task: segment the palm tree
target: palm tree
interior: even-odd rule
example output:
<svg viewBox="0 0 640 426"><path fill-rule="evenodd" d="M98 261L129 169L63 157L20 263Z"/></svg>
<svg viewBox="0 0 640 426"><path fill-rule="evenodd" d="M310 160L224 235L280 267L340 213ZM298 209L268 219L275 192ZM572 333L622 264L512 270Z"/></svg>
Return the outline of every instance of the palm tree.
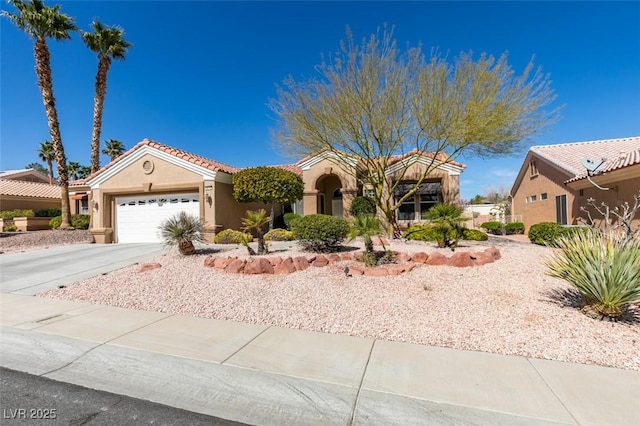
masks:
<svg viewBox="0 0 640 426"><path fill-rule="evenodd" d="M257 211L247 211L246 217L242 219L243 229L250 232L255 231L258 241L258 250L257 254L260 255L268 253L264 240L264 226L270 222L270 217L264 209L261 209ZM251 250L249 250L250 254Z"/></svg>
<svg viewBox="0 0 640 426"><path fill-rule="evenodd" d="M19 14L13 14L3 10L1 14L9 19L20 29L24 31L35 40L34 51L38 84L41 91L54 151L54 156L57 166L61 190L61 208L62 212L60 229L71 229L70 214L67 163L59 127L58 119L53 90L52 73L50 63L50 54L47 43L47 37L57 41L70 39L70 32L78 30L72 19L73 18L60 12L60 4L49 8L40 0L33 0L29 3L19 0L9 0L18 10Z"/></svg>
<svg viewBox="0 0 640 426"><path fill-rule="evenodd" d="M79 171L78 169L77 175L79 179L85 179L92 173L91 168L92 167L86 166L80 166Z"/></svg>
<svg viewBox="0 0 640 426"><path fill-rule="evenodd" d="M464 230L462 223L467 220L461 217L464 210L456 204L439 203L432 207L427 213L427 217L433 225L437 235L437 243L440 248L448 247L453 250L457 245L458 241L461 237Z"/></svg>
<svg viewBox="0 0 640 426"><path fill-rule="evenodd" d="M78 174L82 166L77 162L69 162L67 166L68 175L71 180L77 180L78 178Z"/></svg>
<svg viewBox="0 0 640 426"><path fill-rule="evenodd" d="M362 215L356 216L349 231L349 237L353 239L360 236L364 237L365 249L366 253L373 254L373 242L371 237L381 234L381 225L379 220L372 215L366 214Z"/></svg>
<svg viewBox="0 0 640 426"><path fill-rule="evenodd" d="M124 153L125 149L123 143L117 140L113 139L108 139L110 140L105 141L106 146L102 151L102 153L111 157L111 161L115 160L118 157Z"/></svg>
<svg viewBox="0 0 640 426"><path fill-rule="evenodd" d="M49 183L52 184L53 182L53 167L52 163L55 157L55 153L53 147L52 141L46 141L41 143L38 151L38 155L41 160L45 161L48 167Z"/></svg>
<svg viewBox="0 0 640 426"><path fill-rule="evenodd" d="M96 173L100 168L99 150L102 122L103 108L107 87L107 76L111 63L111 59L124 60L127 50L132 45L124 39L124 30L118 27L108 27L96 20L92 24L94 33L81 31L82 38L87 47L98 55L98 67L96 75L93 120L93 127L91 147L91 171Z"/></svg>
<svg viewBox="0 0 640 426"><path fill-rule="evenodd" d="M27 164L26 169L32 169L37 171L43 174L43 175L47 175L47 169L40 163L36 163L35 162ZM50 184L51 182L51 177L50 179Z"/></svg>

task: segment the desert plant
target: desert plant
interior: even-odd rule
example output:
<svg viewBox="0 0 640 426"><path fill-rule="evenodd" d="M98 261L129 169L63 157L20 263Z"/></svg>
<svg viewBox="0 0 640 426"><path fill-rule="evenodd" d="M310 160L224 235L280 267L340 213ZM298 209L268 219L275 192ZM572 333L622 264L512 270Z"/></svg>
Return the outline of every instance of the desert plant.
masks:
<svg viewBox="0 0 640 426"><path fill-rule="evenodd" d="M292 230L294 237L299 240L298 244L300 244L305 250L317 252L332 252L337 251L348 234L349 230L349 225L346 220L337 217L319 214L315 214L302 217L292 223Z"/></svg>
<svg viewBox="0 0 640 426"><path fill-rule="evenodd" d="M501 222L497 221L488 221L490 222L485 222L480 225L480 227L493 234L502 234L502 230L505 228L505 224Z"/></svg>
<svg viewBox="0 0 640 426"><path fill-rule="evenodd" d="M562 235L562 230L559 224L554 222L541 222L531 226L528 233L528 237L531 242L535 244L542 245L548 245L553 246L556 244L556 240Z"/></svg>
<svg viewBox="0 0 640 426"><path fill-rule="evenodd" d="M410 240L427 241L436 241L438 233L433 225L414 225L406 230L403 234L403 238Z"/></svg>
<svg viewBox="0 0 640 426"><path fill-rule="evenodd" d="M247 234L243 233L243 232L231 229L226 229L216 233L214 239L214 243L219 244L241 244Z"/></svg>
<svg viewBox="0 0 640 426"><path fill-rule="evenodd" d="M18 228L14 225L7 225L9 226L5 226L3 229L4 232L16 232Z"/></svg>
<svg viewBox="0 0 640 426"><path fill-rule="evenodd" d="M61 210L57 208L46 208L48 209L43 209L36 212L35 213L35 217L52 217L61 216Z"/></svg>
<svg viewBox="0 0 640 426"><path fill-rule="evenodd" d="M10 210L0 211L0 218L5 219L13 219L17 217L34 217L34 213L32 210L28 209L13 209L15 210Z"/></svg>
<svg viewBox="0 0 640 426"><path fill-rule="evenodd" d="M593 308L602 316L616 317L624 313L630 304L640 302L640 240L626 241L611 238L601 232L595 230L590 232L579 232L572 235L559 237L556 242L561 250L553 254L551 259L547 261L548 274L566 280L584 296L583 310Z"/></svg>
<svg viewBox="0 0 640 426"><path fill-rule="evenodd" d="M437 235L436 240L440 248L449 247L455 247L462 234L463 230L462 223L466 220L462 217L463 209L459 206L454 204L440 203L432 207L427 213L427 217L430 221Z"/></svg>
<svg viewBox="0 0 640 426"><path fill-rule="evenodd" d="M292 222L297 219L301 217L301 215L294 213L286 213L283 215L283 219L286 229L291 231L292 229Z"/></svg>
<svg viewBox="0 0 640 426"><path fill-rule="evenodd" d="M191 255L195 253L195 248L193 242L198 242L202 241L203 223L200 219L185 212L181 211L175 215L165 220L158 228L166 246L177 246L180 253L184 255Z"/></svg>
<svg viewBox="0 0 640 426"><path fill-rule="evenodd" d="M61 222L61 216L58 216L51 218L49 222L49 227L52 229L59 229Z"/></svg>
<svg viewBox="0 0 640 426"><path fill-rule="evenodd" d="M349 212L351 216L356 217L363 215L369 215L374 216L376 213L376 203L374 198L363 196L358 196L353 199Z"/></svg>
<svg viewBox="0 0 640 426"><path fill-rule="evenodd" d="M265 241L289 241L293 240L293 232L284 229L276 228L264 234Z"/></svg>
<svg viewBox="0 0 640 426"><path fill-rule="evenodd" d="M80 214L77 214L72 216L71 222L74 229L81 229L85 230L89 228L90 220L90 215Z"/></svg>
<svg viewBox="0 0 640 426"><path fill-rule="evenodd" d="M250 232L255 232L258 242L258 248L257 255L267 254L268 250L265 244L264 237L264 226L270 222L270 217L264 209L261 209L257 211L246 211L246 217L242 219L243 229Z"/></svg>
<svg viewBox="0 0 640 426"><path fill-rule="evenodd" d="M472 229L464 228L463 232L462 239L468 241L487 241L488 237L487 233L477 230Z"/></svg>
<svg viewBox="0 0 640 426"><path fill-rule="evenodd" d="M594 198L588 198L587 203L588 207L581 206L579 209L587 214L587 218L582 218L578 219L590 226L590 227L599 228L603 230L605 234L611 238L621 239L625 241L630 241L639 236L640 236L640 223L633 227L632 222L636 216L640 213L640 191L633 196L634 201L632 206L626 201L620 205L613 208L603 202L597 206ZM599 220L594 219L589 209L593 209L603 217Z"/></svg>
<svg viewBox="0 0 640 426"><path fill-rule="evenodd" d="M524 232L524 224L521 222L511 222L504 225L504 228L507 234L523 234Z"/></svg>
<svg viewBox="0 0 640 426"><path fill-rule="evenodd" d="M359 237L363 237L365 245L365 251L368 253L373 253L373 242L371 237L381 234L381 225L379 220L372 215L368 214L364 214L362 215L356 216L349 230L348 236L352 239Z"/></svg>
<svg viewBox="0 0 640 426"><path fill-rule="evenodd" d="M373 251L371 252L364 252L361 257L361 261L366 265L364 266L376 266L378 263L378 256Z"/></svg>

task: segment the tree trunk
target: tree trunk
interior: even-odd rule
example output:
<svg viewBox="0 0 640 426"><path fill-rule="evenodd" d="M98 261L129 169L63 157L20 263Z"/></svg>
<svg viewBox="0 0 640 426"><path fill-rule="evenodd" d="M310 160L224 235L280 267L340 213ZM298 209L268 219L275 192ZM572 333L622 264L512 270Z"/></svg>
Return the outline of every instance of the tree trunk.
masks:
<svg viewBox="0 0 640 426"><path fill-rule="evenodd" d="M94 173L100 169L100 140L102 123L103 107L107 86L107 75L110 65L110 61L108 57L104 56L99 59L98 69L96 75L93 120L93 126L91 146L91 172Z"/></svg>
<svg viewBox="0 0 640 426"><path fill-rule="evenodd" d="M271 203L269 227L270 232L273 228L274 226L275 217L274 212L274 203Z"/></svg>
<svg viewBox="0 0 640 426"><path fill-rule="evenodd" d="M260 230L257 231L258 247L258 253L256 254L260 255L267 254L268 252L265 245L264 236L263 232Z"/></svg>
<svg viewBox="0 0 640 426"><path fill-rule="evenodd" d="M49 184L53 184L53 168L52 161L51 159L47 159L48 170L49 176Z"/></svg>
<svg viewBox="0 0 640 426"><path fill-rule="evenodd" d="M178 246L179 252L183 255L193 255L195 252L195 248L192 242L190 241L184 240L186 241L180 241Z"/></svg>
<svg viewBox="0 0 640 426"><path fill-rule="evenodd" d="M68 183L67 162L60 132L55 102L50 64L50 53L44 37L38 37L35 42L34 51L36 66L36 72L39 86L41 91L54 151L55 159L57 166L61 190L61 222L60 229L72 229L70 218L70 207Z"/></svg>

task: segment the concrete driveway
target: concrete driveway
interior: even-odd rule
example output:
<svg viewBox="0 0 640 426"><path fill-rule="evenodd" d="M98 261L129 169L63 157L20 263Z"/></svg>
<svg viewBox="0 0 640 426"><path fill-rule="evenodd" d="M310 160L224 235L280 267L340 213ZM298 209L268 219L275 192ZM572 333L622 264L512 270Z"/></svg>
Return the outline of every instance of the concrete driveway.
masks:
<svg viewBox="0 0 640 426"><path fill-rule="evenodd" d="M35 295L62 285L66 285L104 273L119 269L129 265L147 260L165 253L166 249L160 244L76 244L53 247L48 249L2 255L0 257L0 291L26 295Z"/></svg>

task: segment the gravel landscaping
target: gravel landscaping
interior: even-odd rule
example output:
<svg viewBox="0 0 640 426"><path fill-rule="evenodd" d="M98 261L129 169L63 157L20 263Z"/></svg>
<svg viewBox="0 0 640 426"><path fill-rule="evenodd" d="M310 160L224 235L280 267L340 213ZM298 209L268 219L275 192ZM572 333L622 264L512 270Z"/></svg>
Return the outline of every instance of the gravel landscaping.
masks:
<svg viewBox="0 0 640 426"><path fill-rule="evenodd" d="M581 299L565 281L545 275L543 260L550 252L549 248L494 237L488 242L469 242L457 250L482 250L493 245L499 248L503 258L487 265L464 268L445 266L421 266L398 276L379 277L359 276L347 277L343 270L348 261L285 275L240 275L203 267L204 261L208 256L247 256L245 248L203 248L197 255L186 257L171 253L149 261L160 263L160 268L144 272L136 265L45 293L40 296L177 314L272 325L293 328L455 348L640 370L640 308L636 307L618 322L594 320L582 314L577 308ZM433 244L417 242L391 242L391 249L407 253L438 251L451 256L450 250L436 248ZM281 248L272 253L281 257L301 254L298 250ZM363 246L352 242L349 246Z"/></svg>
<svg viewBox="0 0 640 426"><path fill-rule="evenodd" d="M48 248L52 246L80 243L93 243L93 237L88 230L42 230L40 231L18 232L4 232L0 233L0 254L6 254L25 251Z"/></svg>

